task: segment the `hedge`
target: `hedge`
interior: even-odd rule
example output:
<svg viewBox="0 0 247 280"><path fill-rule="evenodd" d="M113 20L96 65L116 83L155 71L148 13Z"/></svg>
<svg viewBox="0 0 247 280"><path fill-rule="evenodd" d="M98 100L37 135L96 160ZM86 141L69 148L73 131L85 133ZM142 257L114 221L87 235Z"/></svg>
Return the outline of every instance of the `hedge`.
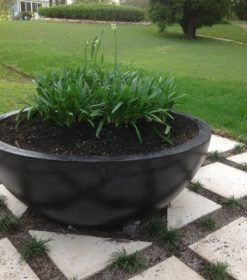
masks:
<svg viewBox="0 0 247 280"><path fill-rule="evenodd" d="M136 22L144 20L145 13L143 9L133 7L125 6L108 5L100 4L95 4L91 5L87 4L74 4L70 5L62 5L46 8L42 6L39 10L39 14L42 16L52 18L80 19L88 20L107 21L115 21Z"/></svg>

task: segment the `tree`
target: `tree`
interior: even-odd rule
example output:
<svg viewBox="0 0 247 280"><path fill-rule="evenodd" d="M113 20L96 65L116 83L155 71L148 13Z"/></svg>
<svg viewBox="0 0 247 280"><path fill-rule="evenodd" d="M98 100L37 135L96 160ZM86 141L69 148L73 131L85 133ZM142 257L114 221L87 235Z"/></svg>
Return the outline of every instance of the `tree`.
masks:
<svg viewBox="0 0 247 280"><path fill-rule="evenodd" d="M197 29L203 26L211 26L217 23L225 16L227 12L228 4L229 0L150 0L150 8L149 10L150 16L153 22L158 24L160 31L163 31L166 25L177 23L181 25L183 31L186 37L190 39L194 39L196 35L196 29Z"/></svg>
<svg viewBox="0 0 247 280"><path fill-rule="evenodd" d="M233 0L233 10L239 18L241 20L247 20L247 0Z"/></svg>
<svg viewBox="0 0 247 280"><path fill-rule="evenodd" d="M11 7L13 3L13 0L0 0L0 14L6 14L4 13L8 14Z"/></svg>

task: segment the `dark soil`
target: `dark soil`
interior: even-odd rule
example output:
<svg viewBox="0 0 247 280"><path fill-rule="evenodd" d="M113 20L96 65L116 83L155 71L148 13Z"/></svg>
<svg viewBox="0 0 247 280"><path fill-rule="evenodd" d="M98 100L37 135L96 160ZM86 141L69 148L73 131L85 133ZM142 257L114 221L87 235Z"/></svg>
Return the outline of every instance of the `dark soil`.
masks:
<svg viewBox="0 0 247 280"><path fill-rule="evenodd" d="M24 122L16 129L15 115L0 122L0 141L4 142L23 149L53 154L89 156L93 155L104 156L114 156L136 154L144 154L170 148L186 142L190 139L194 138L198 133L198 125L189 119L176 114L174 119L169 122L172 127L170 139L173 145L166 142L154 131L154 128L159 131L165 130L160 124L148 123L143 121L138 123L138 127L141 133L143 143L140 144L133 126L123 126L119 127L107 126L103 129L99 139L95 135L95 129L88 124L83 123L77 124L72 127L60 127L50 122L38 120L31 122Z"/></svg>

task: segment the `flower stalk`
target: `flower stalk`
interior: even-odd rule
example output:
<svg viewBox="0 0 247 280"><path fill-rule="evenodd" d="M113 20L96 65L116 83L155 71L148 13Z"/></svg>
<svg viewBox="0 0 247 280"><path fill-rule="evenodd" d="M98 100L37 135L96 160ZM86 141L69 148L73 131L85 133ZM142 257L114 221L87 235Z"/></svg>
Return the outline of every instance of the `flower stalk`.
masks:
<svg viewBox="0 0 247 280"><path fill-rule="evenodd" d="M112 22L111 27L114 33L114 37L115 51L114 50L115 54L115 64L114 62L115 68L115 75L117 71L117 27L115 23L113 23Z"/></svg>

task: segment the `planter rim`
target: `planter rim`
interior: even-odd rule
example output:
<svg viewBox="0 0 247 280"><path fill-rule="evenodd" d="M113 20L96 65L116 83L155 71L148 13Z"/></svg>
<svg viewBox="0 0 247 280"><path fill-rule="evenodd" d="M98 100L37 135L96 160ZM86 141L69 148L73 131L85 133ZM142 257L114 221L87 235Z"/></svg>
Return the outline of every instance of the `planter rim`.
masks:
<svg viewBox="0 0 247 280"><path fill-rule="evenodd" d="M145 154L135 154L116 156L89 156L61 155L32 151L16 147L1 141L0 142L0 152L5 152L29 158L43 159L47 160L60 161L64 161L95 162L123 161L149 160L151 159L178 154L189 150L193 147L203 143L207 141L210 136L212 131L207 123L196 117L184 113L173 111L175 114L183 116L193 121L197 124L198 128L198 135L184 143L178 145L174 147L168 149L164 149L156 152L152 152ZM14 111L1 115L0 116L0 122L5 119L17 114L20 111Z"/></svg>

